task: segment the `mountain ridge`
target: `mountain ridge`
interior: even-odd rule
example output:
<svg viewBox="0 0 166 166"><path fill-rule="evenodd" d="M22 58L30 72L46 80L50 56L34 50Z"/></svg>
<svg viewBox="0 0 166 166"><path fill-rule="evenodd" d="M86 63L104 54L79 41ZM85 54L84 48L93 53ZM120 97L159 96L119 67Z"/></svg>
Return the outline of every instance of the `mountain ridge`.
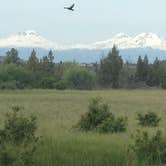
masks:
<svg viewBox="0 0 166 166"><path fill-rule="evenodd" d="M142 33L134 36L130 36L124 33L119 33L109 39L95 42L87 44L76 44L72 45L60 44L56 42L53 42L40 35L40 34L32 30L31 30L20 33L13 34L6 38L0 38L0 56L4 56L8 50L12 48L16 48L19 52L19 56L23 59L28 59L29 56L34 48L37 53L38 58L42 58L43 56L47 55L49 50L51 49L55 56L55 61L57 62L64 61L62 62L69 61L75 61L81 63L92 63L99 62L101 58L106 57L114 44L118 47L120 54L124 60L129 62L136 63L139 55L143 56L148 54L149 62L153 62L157 56L161 60L166 60L166 39L157 35L154 33Z"/></svg>
<svg viewBox="0 0 166 166"><path fill-rule="evenodd" d="M166 39L156 34L151 32L137 34L139 35L130 36L127 34L123 33L119 33L113 36L112 38L95 42L84 44L72 44L74 45L68 44L62 44L55 42L49 40L44 37L35 31L33 30L29 30L24 32L10 35L9 37L4 38L0 38L0 47L28 47L41 48L58 50L77 49L105 49L112 48L114 44L115 45L120 49L141 48L151 48L155 49L166 50Z"/></svg>

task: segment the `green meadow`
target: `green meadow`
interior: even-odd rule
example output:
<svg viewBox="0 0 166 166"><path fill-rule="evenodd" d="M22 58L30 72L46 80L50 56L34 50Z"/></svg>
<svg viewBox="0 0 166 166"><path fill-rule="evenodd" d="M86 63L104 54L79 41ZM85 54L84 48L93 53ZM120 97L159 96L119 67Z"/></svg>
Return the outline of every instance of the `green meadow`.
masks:
<svg viewBox="0 0 166 166"><path fill-rule="evenodd" d="M146 161L138 162L132 153L128 153L128 148L133 142L132 135L135 135L137 129L145 130L152 134L159 129L166 135L166 91L162 90L111 90L89 91L72 91L68 90L64 91L50 90L17 90L13 91L0 91L0 123L2 128L5 113L10 110L11 106L17 105L23 107L25 114L33 114L37 116L38 124L38 134L42 137L38 147L36 156L37 164L36 166L147 166ZM104 101L110 105L110 111L114 113L117 116L122 115L128 117L128 125L126 133L114 134L100 134L92 132L86 133L75 130L73 126L76 125L80 118L87 110L89 101L93 97L101 97ZM162 119L162 120L157 128L140 127L136 119L137 112L147 112L149 111L156 112Z"/></svg>

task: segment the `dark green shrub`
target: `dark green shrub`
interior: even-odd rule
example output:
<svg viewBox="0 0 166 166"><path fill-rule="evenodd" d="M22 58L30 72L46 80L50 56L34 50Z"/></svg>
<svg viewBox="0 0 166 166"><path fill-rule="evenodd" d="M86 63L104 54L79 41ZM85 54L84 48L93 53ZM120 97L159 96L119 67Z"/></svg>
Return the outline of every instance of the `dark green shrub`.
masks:
<svg viewBox="0 0 166 166"><path fill-rule="evenodd" d="M159 122L160 122L161 118L159 118L157 114L153 112L149 112L145 114L142 114L138 113L137 116L137 120L139 121L139 125L146 126L150 126L154 127L158 126Z"/></svg>
<svg viewBox="0 0 166 166"><path fill-rule="evenodd" d="M110 114L110 117L108 118L104 121L103 120L103 124L102 122L98 127L99 132L107 133L109 132L113 133L122 132L126 131L127 122L127 118L121 117L116 119L113 114Z"/></svg>
<svg viewBox="0 0 166 166"><path fill-rule="evenodd" d="M55 88L55 84L56 80L54 77L45 77L41 79L40 82L40 87L44 89L54 89Z"/></svg>
<svg viewBox="0 0 166 166"><path fill-rule="evenodd" d="M166 76L164 77L162 77L161 80L161 88L166 89Z"/></svg>
<svg viewBox="0 0 166 166"><path fill-rule="evenodd" d="M80 121L79 124L80 129L83 130L88 131L96 129L99 124L100 124L110 116L109 109L108 105L101 102L102 101L98 98L94 98L90 101L89 105L88 110L89 111L82 116Z"/></svg>
<svg viewBox="0 0 166 166"><path fill-rule="evenodd" d="M111 132L109 133L118 132L122 132L126 130L127 119L122 117L120 118L115 118L115 117L109 110L109 106L106 104L102 103L100 99L99 98L95 98L93 99L92 99L89 105L88 112L84 115L82 116L80 121L79 124L78 123L80 129L84 131L92 131L94 130L105 133Z"/></svg>
<svg viewBox="0 0 166 166"><path fill-rule="evenodd" d="M90 90L94 88L96 81L96 76L94 72L90 71L87 69L82 68L78 67L72 69L67 72L66 73L64 77L67 83L68 83L68 87L74 89L86 90Z"/></svg>
<svg viewBox="0 0 166 166"><path fill-rule="evenodd" d="M63 80L61 80L56 83L55 84L55 88L59 90L65 90L66 88L66 82Z"/></svg>
<svg viewBox="0 0 166 166"><path fill-rule="evenodd" d="M11 80L13 81L0 82L0 89L8 89L12 90L17 89L17 84L15 80Z"/></svg>
<svg viewBox="0 0 166 166"><path fill-rule="evenodd" d="M15 165L24 166L32 166L34 163L34 153L36 149L38 138L35 133L37 128L36 123L36 118L33 116L27 117L20 113L21 108L19 107L12 107L12 112L11 112L6 115L6 119L4 124L4 128L0 130L0 164L3 166L17 166Z"/></svg>
<svg viewBox="0 0 166 166"><path fill-rule="evenodd" d="M163 163L166 163L166 139L162 138L162 134L161 131L159 131L153 136L151 138L147 132L143 132L137 131L137 133L135 137L134 138L134 144L131 148L134 152L139 161L140 161L144 160L149 162L151 164L159 165Z"/></svg>
<svg viewBox="0 0 166 166"><path fill-rule="evenodd" d="M127 127L127 117L117 117L119 118L115 119L114 126L114 132L122 132L126 131Z"/></svg>
<svg viewBox="0 0 166 166"><path fill-rule="evenodd" d="M1 77L0 82L1 82L0 84L0 88L3 89L15 89L17 88L22 89L29 86L29 85L32 81L31 76L32 78L32 73L28 71L25 67L16 65L17 64L8 64L4 65L0 65L0 79Z"/></svg>

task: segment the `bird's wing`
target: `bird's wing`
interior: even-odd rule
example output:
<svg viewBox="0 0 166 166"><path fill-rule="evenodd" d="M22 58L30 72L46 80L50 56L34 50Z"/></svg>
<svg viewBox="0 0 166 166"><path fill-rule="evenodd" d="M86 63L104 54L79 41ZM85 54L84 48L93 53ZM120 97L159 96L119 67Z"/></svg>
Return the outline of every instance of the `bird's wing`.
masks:
<svg viewBox="0 0 166 166"><path fill-rule="evenodd" d="M72 8L76 5L74 3L70 8Z"/></svg>

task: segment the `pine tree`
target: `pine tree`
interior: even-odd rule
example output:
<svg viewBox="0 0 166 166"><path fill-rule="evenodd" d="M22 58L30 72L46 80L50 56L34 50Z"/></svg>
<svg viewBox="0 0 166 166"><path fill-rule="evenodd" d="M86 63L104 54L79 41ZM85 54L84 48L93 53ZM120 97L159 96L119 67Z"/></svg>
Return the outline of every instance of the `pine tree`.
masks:
<svg viewBox="0 0 166 166"><path fill-rule="evenodd" d="M33 50L28 60L27 65L28 63L28 68L33 71L37 71L39 67L39 60L36 55L36 51L34 50Z"/></svg>
<svg viewBox="0 0 166 166"><path fill-rule="evenodd" d="M149 70L149 63L147 55L146 55L142 61L142 59L140 55L137 62L136 71L136 80L139 81L146 81L147 79L148 74Z"/></svg>
<svg viewBox="0 0 166 166"><path fill-rule="evenodd" d="M160 65L160 62L156 56L156 58L153 64L153 65L156 70L158 70Z"/></svg>
<svg viewBox="0 0 166 166"><path fill-rule="evenodd" d="M54 56L52 50L50 50L48 54L48 58L50 63L53 63L54 59Z"/></svg>
<svg viewBox="0 0 166 166"><path fill-rule="evenodd" d="M139 56L136 67L136 80L138 81L142 81L142 76L143 62L141 56Z"/></svg>
<svg viewBox="0 0 166 166"><path fill-rule="evenodd" d="M149 70L149 63L147 55L145 55L143 62L142 76L142 81L146 81L147 79L148 74Z"/></svg>
<svg viewBox="0 0 166 166"><path fill-rule="evenodd" d="M40 63L41 65L41 69L43 73L44 74L48 76L49 75L53 75L54 73L54 64L53 60L54 60L53 52L50 50L47 56L44 56Z"/></svg>
<svg viewBox="0 0 166 166"><path fill-rule="evenodd" d="M123 66L123 61L121 57L120 55L119 57L119 52L116 47L115 45L114 47L113 47L111 52L109 52L108 56L104 59L101 60L100 65L99 75L101 83L106 86L107 86L111 85L113 89L114 88L118 88L119 86L119 76Z"/></svg>
<svg viewBox="0 0 166 166"><path fill-rule="evenodd" d="M159 86L160 82L160 74L159 70L160 66L160 61L158 59L157 57L152 65L150 65L148 74L146 84L150 86Z"/></svg>
<svg viewBox="0 0 166 166"><path fill-rule="evenodd" d="M20 64L21 61L18 55L18 51L16 49L12 48L11 50L6 53L6 57L4 61L4 64L8 64L12 63L16 64Z"/></svg>

